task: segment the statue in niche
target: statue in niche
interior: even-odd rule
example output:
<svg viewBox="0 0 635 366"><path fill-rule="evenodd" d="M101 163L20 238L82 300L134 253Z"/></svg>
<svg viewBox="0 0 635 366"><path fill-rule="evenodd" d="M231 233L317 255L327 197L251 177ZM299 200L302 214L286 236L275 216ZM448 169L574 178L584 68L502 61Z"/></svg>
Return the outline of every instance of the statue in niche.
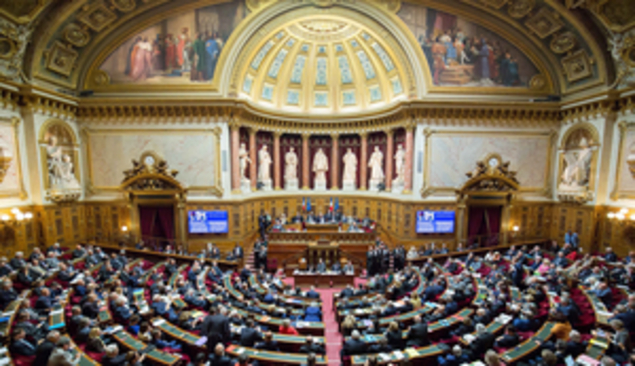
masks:
<svg viewBox="0 0 635 366"><path fill-rule="evenodd" d="M239 149L238 156L239 154L239 168L241 180L242 181L248 180L246 176L246 170L249 164L251 164L251 160L250 160L248 152L244 143L241 143Z"/></svg>
<svg viewBox="0 0 635 366"><path fill-rule="evenodd" d="M394 182L399 183L405 181L405 161L406 153L404 149L402 144L397 145L397 150L394 156L396 176L397 176Z"/></svg>
<svg viewBox="0 0 635 366"><path fill-rule="evenodd" d="M319 148L314 157L313 162L313 169L312 169L315 174L315 181L317 182L326 184L326 173L328 170L328 161L327 157L322 148Z"/></svg>
<svg viewBox="0 0 635 366"><path fill-rule="evenodd" d="M258 182L266 183L271 181L270 172L270 166L272 162L271 156L268 152L268 149L266 145L263 145L258 154L259 165L258 170Z"/></svg>
<svg viewBox="0 0 635 366"><path fill-rule="evenodd" d="M343 158L344 167L343 174L343 182L344 186L351 184L354 186L356 182L356 176L358 161L355 153L353 153L351 148L348 148L346 153Z"/></svg>
<svg viewBox="0 0 635 366"><path fill-rule="evenodd" d="M57 137L54 135L49 136L46 148L49 180L52 189L56 190L75 189L79 189L80 185L75 176L71 157L63 152L63 148L57 144Z"/></svg>
<svg viewBox="0 0 635 366"><path fill-rule="evenodd" d="M374 150L369 159L368 166L371 170L370 180L370 184L371 188L377 188L378 185L384 182L385 174L384 176L383 165L384 156L378 146L375 146Z"/></svg>
<svg viewBox="0 0 635 366"><path fill-rule="evenodd" d="M286 181L290 181L297 180L297 175L298 157L294 150L294 147L290 147L289 151L285 155L285 177L284 175Z"/></svg>
<svg viewBox="0 0 635 366"><path fill-rule="evenodd" d="M590 174L592 154L593 148L586 136L571 136L570 140L575 139L576 144L572 144L568 141L565 151L563 152L564 164L562 173L560 179L559 189L564 190L579 190L587 188L590 180Z"/></svg>

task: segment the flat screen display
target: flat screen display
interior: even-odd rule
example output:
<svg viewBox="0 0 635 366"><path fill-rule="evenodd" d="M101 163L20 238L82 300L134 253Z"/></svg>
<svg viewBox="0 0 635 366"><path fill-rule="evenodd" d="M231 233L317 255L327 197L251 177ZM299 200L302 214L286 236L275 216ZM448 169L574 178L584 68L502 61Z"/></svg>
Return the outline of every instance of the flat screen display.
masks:
<svg viewBox="0 0 635 366"><path fill-rule="evenodd" d="M194 234L205 234L228 233L228 215L227 211L210 211L194 210L188 212L188 223L189 233Z"/></svg>
<svg viewBox="0 0 635 366"><path fill-rule="evenodd" d="M423 211L417 211L416 228L416 233L429 234L448 234L454 232L455 224L455 211L429 211L425 210Z"/></svg>

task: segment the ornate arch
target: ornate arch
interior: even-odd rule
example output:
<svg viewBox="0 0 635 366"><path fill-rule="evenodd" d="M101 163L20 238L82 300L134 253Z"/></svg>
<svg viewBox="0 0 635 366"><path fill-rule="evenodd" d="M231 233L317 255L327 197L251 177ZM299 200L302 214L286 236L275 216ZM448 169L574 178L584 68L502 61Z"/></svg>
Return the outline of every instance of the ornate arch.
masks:
<svg viewBox="0 0 635 366"><path fill-rule="evenodd" d="M599 133L595 126L588 122L584 122L575 124L565 131L560 141L560 150L565 150L567 143L573 136L581 131L594 140L589 144L595 146L599 145L600 137Z"/></svg>

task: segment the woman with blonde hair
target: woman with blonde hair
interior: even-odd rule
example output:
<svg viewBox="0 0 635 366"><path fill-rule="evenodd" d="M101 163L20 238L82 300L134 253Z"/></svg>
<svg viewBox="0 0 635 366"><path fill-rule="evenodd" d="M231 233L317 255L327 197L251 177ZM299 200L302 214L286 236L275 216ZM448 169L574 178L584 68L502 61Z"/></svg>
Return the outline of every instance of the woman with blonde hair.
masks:
<svg viewBox="0 0 635 366"><path fill-rule="evenodd" d="M101 338L101 333L102 335L101 329L97 327L94 327L90 330L88 339L86 343L86 351L96 353L104 353L106 349L106 346L104 342Z"/></svg>
<svg viewBox="0 0 635 366"><path fill-rule="evenodd" d="M394 321L390 322L385 335L389 345L393 350L399 350L403 349L403 339L402 332L400 331L398 323Z"/></svg>
<svg viewBox="0 0 635 366"><path fill-rule="evenodd" d="M413 292L411 295L410 301L411 305L412 303L413 309L417 309L421 307L422 305L422 301L418 293L417 292Z"/></svg>
<svg viewBox="0 0 635 366"><path fill-rule="evenodd" d="M345 318L341 325L341 329L343 334L345 337L350 336L351 332L356 329L356 323L357 321L354 315L350 314L348 314Z"/></svg>

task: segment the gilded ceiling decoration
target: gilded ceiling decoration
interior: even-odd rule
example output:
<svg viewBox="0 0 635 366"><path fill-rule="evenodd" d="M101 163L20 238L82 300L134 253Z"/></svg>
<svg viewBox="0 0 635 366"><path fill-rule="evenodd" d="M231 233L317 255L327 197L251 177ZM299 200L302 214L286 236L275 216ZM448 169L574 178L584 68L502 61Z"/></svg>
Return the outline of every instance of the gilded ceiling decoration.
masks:
<svg viewBox="0 0 635 366"><path fill-rule="evenodd" d="M241 28L243 18L257 19L258 14L287 2L287 8L309 6L319 11L341 7L354 8L362 4L370 4L380 11L394 18L396 14L403 20L404 8L425 3L417 0L280 0L80 0L64 3L53 0L4 1L0 6L0 13L14 29L19 23L33 26L48 8L57 12L45 15L51 19L39 25L31 56L26 58L33 63L25 66L32 78L75 90L91 61L105 49L113 50L113 42L120 44L125 40L113 34L122 29L136 29L131 32L141 32L158 20L185 11L217 7L223 10L205 12L203 19L209 26L191 23L186 36L193 43L197 39L196 30L201 30L206 41L210 39L217 40L220 55L234 28ZM584 24L571 14L568 9L585 9L598 19L612 35L613 55L619 79L615 86L622 86L632 84L634 52L628 32L635 26L635 8L629 0L428 0L425 7L450 14L453 8L469 7L467 19L478 20L479 24L493 24L516 29L527 38L513 44L521 49L516 56L519 65L510 67L513 74L517 68L526 72L527 68L519 59L529 48L540 48L540 62L555 66L558 72L545 75L542 70L512 83L543 93L555 85L565 94L590 88L606 82L607 67L604 63L603 53ZM0 76L21 82L23 73L19 68L30 36L30 27L12 31L9 26L5 26L0 38ZM444 66L451 66L438 75L445 73L444 81L434 82L434 72L430 72L431 85L445 87L475 79L475 71L438 63L436 70ZM154 42L157 34L161 34L161 45L168 46L170 42L176 43L178 64L174 63L166 71L182 68L181 49L177 47L185 27L166 33L148 32L146 42L143 37L139 45L146 48ZM104 70L88 73L90 87L117 83L118 76ZM218 90L208 72L199 69L193 75L186 70L177 77L188 78L202 85L200 89L210 89L204 82L212 83L212 90ZM456 61L459 65L470 57L461 59L461 48L443 41L445 48L444 62L457 51ZM328 31L317 24L309 24L307 28L298 24L305 32ZM455 27L449 37L454 38L459 35ZM147 73L141 71L137 78L147 78ZM173 84L177 76L170 75L169 79ZM371 50L370 63L376 61ZM420 34L418 30L413 33L416 40ZM435 60L434 55L428 60L434 65ZM215 31L219 33L218 38L212 38ZM537 64L539 59L531 59L531 63ZM161 6L161 13L152 11ZM436 54L441 54L440 47L436 47ZM327 66L327 73L336 68ZM343 30L352 28L340 24ZM505 39L509 34L498 34ZM208 37L204 34L208 31L213 34ZM464 24L459 19L457 26Z"/></svg>
<svg viewBox="0 0 635 366"><path fill-rule="evenodd" d="M269 109L286 110L292 112L305 112L324 113L367 110L384 106L394 101L407 98L408 85L404 76L406 65L400 64L393 51L377 33L362 24L334 16L311 16L284 25L256 45L248 66L242 74L242 83L238 95Z"/></svg>

